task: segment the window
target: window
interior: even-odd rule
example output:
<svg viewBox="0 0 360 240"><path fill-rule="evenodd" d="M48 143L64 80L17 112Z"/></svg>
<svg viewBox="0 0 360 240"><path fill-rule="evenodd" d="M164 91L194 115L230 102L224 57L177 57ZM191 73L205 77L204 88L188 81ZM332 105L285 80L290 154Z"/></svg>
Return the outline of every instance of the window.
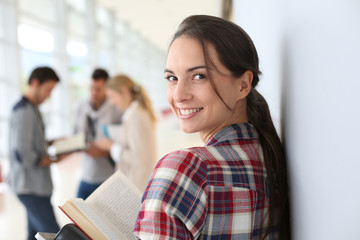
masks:
<svg viewBox="0 0 360 240"><path fill-rule="evenodd" d="M29 15L33 18L48 22L55 23L56 21L56 12L55 8L54 1L46 0L30 0L32 1L26 0L18 0L19 8L21 14Z"/></svg>
<svg viewBox="0 0 360 240"><path fill-rule="evenodd" d="M35 27L33 27L29 25L24 24L20 24L18 28L18 35L19 43L22 47L35 52L46 52L48 53L54 51L54 37L51 33Z"/></svg>
<svg viewBox="0 0 360 240"><path fill-rule="evenodd" d="M100 5L96 6L96 12L95 16L96 22L95 21L96 27L96 43L98 46L98 53L97 51L98 56L97 60L96 65L101 66L106 66L109 71L115 70L116 66L114 54L115 41L114 36L114 24L115 20L111 12Z"/></svg>
<svg viewBox="0 0 360 240"><path fill-rule="evenodd" d="M157 87L163 85L162 70L165 63L166 53L157 49L149 42L123 22L116 19L115 13L99 4L97 0L0 0L0 110L0 146L0 160L7 156L8 126L10 112L12 107L27 87L28 76L35 67L45 65L52 67L58 74L61 80L54 90L50 99L39 107L43 114L48 138L60 137L71 133L75 106L78 101L88 98L90 75L95 67L102 67L108 70L111 75L117 73L125 73L148 88L148 92L154 100L155 109L165 101L165 89Z"/></svg>
<svg viewBox="0 0 360 240"><path fill-rule="evenodd" d="M3 38L4 34L4 13L3 15L4 8L1 4L0 6L0 39Z"/></svg>

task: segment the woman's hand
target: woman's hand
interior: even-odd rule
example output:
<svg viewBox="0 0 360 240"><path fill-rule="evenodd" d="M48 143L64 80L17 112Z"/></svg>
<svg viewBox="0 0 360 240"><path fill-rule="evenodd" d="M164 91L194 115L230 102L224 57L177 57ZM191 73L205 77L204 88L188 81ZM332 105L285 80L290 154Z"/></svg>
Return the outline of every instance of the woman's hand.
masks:
<svg viewBox="0 0 360 240"><path fill-rule="evenodd" d="M111 147L113 143L113 141L111 141L111 140L107 138L102 138L104 139L101 139L92 143L95 145L99 148L103 150L110 151Z"/></svg>
<svg viewBox="0 0 360 240"><path fill-rule="evenodd" d="M111 140L105 138L91 143L90 143L85 151L88 154L95 158L100 157L109 156L109 154L111 147L113 143Z"/></svg>

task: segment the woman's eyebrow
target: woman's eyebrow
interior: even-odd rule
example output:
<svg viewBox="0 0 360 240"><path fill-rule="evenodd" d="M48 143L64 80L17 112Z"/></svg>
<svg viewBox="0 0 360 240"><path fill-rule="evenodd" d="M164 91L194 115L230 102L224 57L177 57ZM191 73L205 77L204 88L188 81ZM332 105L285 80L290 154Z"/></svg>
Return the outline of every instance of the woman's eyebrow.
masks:
<svg viewBox="0 0 360 240"><path fill-rule="evenodd" d="M201 66L203 65L199 66L196 66L188 69L187 72L191 72L195 70L203 68L208 69L210 69L206 66Z"/></svg>
<svg viewBox="0 0 360 240"><path fill-rule="evenodd" d="M210 69L206 66L201 66L203 65L199 66L192 67L188 69L187 68L187 72L191 72L195 70L203 68L208 69ZM173 74L174 72L172 70L166 69L165 68L164 73L169 72L167 73L171 73Z"/></svg>
<svg viewBox="0 0 360 240"><path fill-rule="evenodd" d="M174 72L168 69L165 69L164 72L165 74L166 72L174 74Z"/></svg>

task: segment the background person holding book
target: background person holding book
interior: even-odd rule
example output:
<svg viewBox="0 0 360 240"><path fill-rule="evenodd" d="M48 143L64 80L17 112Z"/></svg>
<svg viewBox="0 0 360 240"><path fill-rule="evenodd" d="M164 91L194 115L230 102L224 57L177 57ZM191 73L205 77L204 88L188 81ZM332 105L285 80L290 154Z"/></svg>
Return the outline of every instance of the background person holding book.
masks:
<svg viewBox="0 0 360 240"><path fill-rule="evenodd" d="M50 169L50 165L67 157L67 155L61 155L53 162L47 154L47 149L48 143L45 139L45 127L42 116L39 110L39 106L50 96L53 89L60 79L52 68L46 67L38 67L33 70L28 81L29 87L26 91L23 96L14 106L11 113L9 132L9 149L10 169L8 177L8 183L13 192L15 192L17 196L26 209L28 224L28 240L35 239L36 232L57 232L59 229L51 203L51 198L53 187Z"/></svg>
<svg viewBox="0 0 360 240"><path fill-rule="evenodd" d="M255 88L259 81L259 63L257 53L252 41L243 29L231 22L215 16L191 16L184 20L175 34L169 49L165 72L167 83L167 99L180 124L183 131L189 133L198 132L205 145L204 147L194 147L173 152L167 155L158 162L143 196L143 201L134 230L137 239L290 239L289 228L287 177L283 147L274 127L266 101Z"/></svg>
<svg viewBox="0 0 360 240"><path fill-rule="evenodd" d="M82 153L82 168L81 179L77 193L77 197L85 199L101 184L114 173L114 163L110 156L109 151L103 150L96 147L92 142L104 137L102 127L107 124L120 124L121 120L121 113L114 106L110 105L106 95L106 83L108 80L109 76L106 70L98 68L94 70L90 85L90 99L80 103L77 110L75 120L75 133L83 133L88 143L88 149Z"/></svg>
<svg viewBox="0 0 360 240"><path fill-rule="evenodd" d="M99 148L111 151L111 155L116 162L117 168L123 172L142 192L145 188L148 180L156 162L156 150L155 123L156 119L151 102L142 86L138 85L131 79L124 75L117 75L108 80L107 86L107 92L110 103L117 107L119 110L124 112L122 119L122 125L114 133L108 130L110 137L100 140L95 143Z"/></svg>

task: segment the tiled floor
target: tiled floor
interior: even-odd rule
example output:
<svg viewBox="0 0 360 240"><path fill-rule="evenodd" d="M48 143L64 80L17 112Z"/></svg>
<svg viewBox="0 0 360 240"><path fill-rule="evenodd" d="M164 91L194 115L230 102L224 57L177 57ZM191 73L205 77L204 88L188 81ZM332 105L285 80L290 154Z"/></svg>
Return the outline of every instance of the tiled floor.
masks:
<svg viewBox="0 0 360 240"><path fill-rule="evenodd" d="M62 162L55 165L51 168L53 176L54 190L52 201L58 222L62 226L70 221L56 206L63 204L68 199L75 196L77 187L79 180L80 169L81 163L79 154L75 154ZM24 208L14 194L12 194L4 183L0 183L0 240L22 240L26 239L26 217ZM158 140L158 153L159 157L173 150L190 146L203 145L197 134L186 134L182 133L178 126L177 121L173 116L168 116L168 117L159 121L157 126Z"/></svg>

